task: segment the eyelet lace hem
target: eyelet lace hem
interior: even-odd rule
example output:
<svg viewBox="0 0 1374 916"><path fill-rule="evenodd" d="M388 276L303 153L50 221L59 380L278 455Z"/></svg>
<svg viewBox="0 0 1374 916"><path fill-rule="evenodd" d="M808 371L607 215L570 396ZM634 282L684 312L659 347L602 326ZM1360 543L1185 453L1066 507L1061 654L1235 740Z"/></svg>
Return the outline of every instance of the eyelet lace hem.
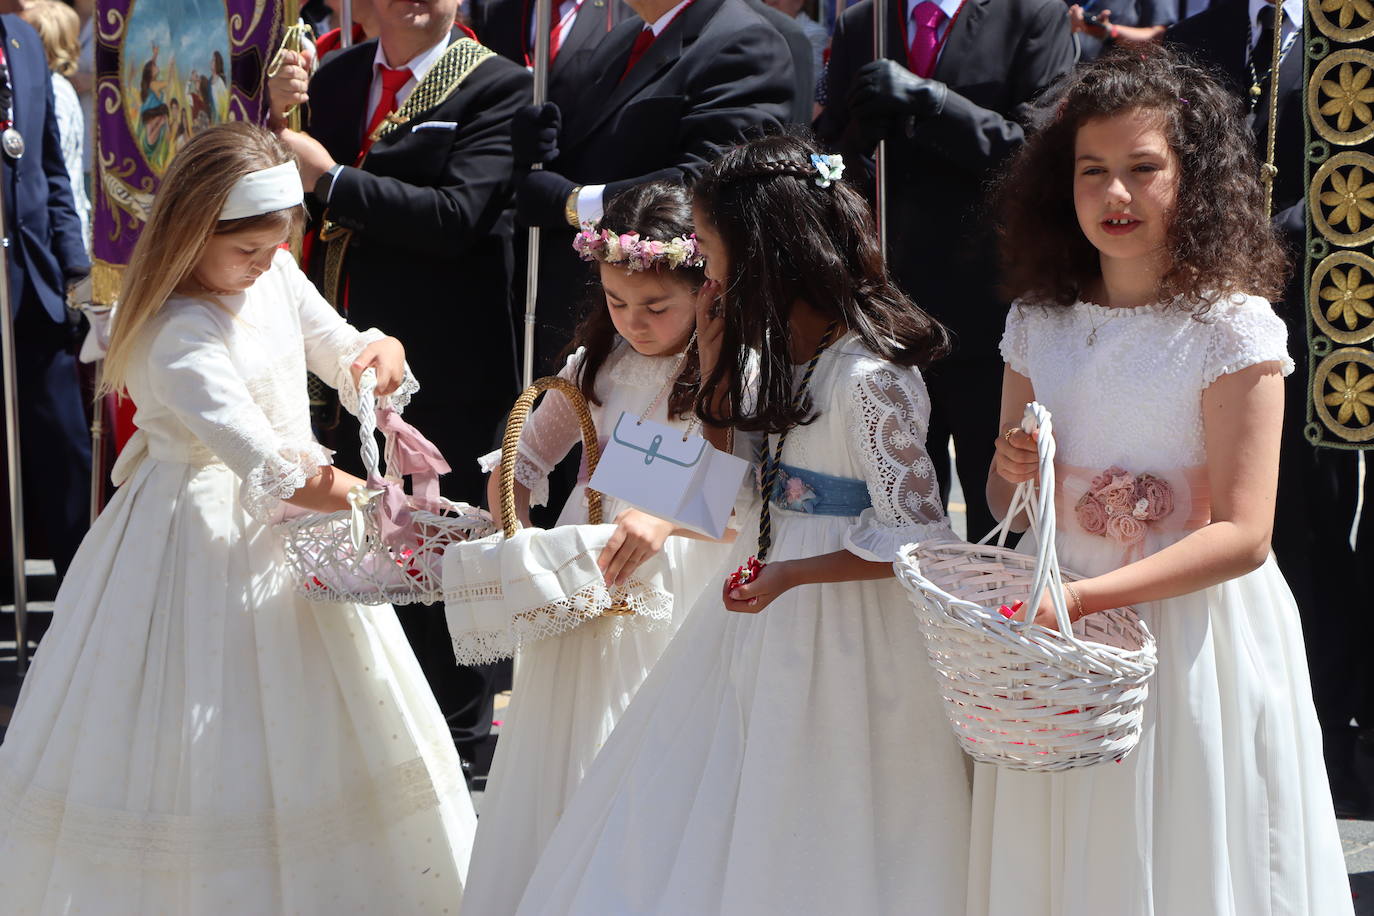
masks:
<svg viewBox="0 0 1374 916"><path fill-rule="evenodd" d="M270 523L276 521L281 502L288 499L309 480L319 475L321 467L332 464L331 452L314 442L301 446L283 447L277 455L270 456L251 470L244 479L240 493L240 503L248 514L259 521Z"/></svg>
<svg viewBox="0 0 1374 916"><path fill-rule="evenodd" d="M634 613L609 617L613 622L610 638L619 638L627 627L646 632L660 630L672 623L673 597L671 593L632 579L612 592L603 582L594 582L574 593L539 607L513 614L506 627L466 631L453 638L454 656L459 665L483 664L511 657L523 645L561 635L588 621L603 616L603 609L622 599ZM499 581L466 584L460 589L448 589L445 596L448 601L503 601L502 587Z"/></svg>

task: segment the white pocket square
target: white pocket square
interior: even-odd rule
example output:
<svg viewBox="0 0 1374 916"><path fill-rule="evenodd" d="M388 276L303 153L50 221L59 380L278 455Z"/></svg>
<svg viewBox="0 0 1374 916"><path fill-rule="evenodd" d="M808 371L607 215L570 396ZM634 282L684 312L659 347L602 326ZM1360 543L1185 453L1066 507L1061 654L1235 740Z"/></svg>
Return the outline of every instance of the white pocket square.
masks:
<svg viewBox="0 0 1374 916"><path fill-rule="evenodd" d="M430 121L414 124L411 129L413 133L423 130L456 130L458 123L454 121Z"/></svg>

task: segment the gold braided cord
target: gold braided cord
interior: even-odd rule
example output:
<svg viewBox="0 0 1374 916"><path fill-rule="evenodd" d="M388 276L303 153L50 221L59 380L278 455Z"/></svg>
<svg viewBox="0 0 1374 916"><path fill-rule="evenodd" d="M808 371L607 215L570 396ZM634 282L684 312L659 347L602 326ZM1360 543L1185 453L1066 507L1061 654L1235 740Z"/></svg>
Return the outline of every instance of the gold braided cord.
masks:
<svg viewBox="0 0 1374 916"><path fill-rule="evenodd" d="M771 513L770 506L780 470L783 450L791 426L779 433L777 445L767 456L760 487L763 502L759 522L758 548L756 556L760 562L764 562L771 547ZM794 398L794 406L803 403L813 375L823 354L832 343L839 325L837 321L831 321L824 333L813 356L808 364Z"/></svg>
<svg viewBox="0 0 1374 916"><path fill-rule="evenodd" d="M1277 174L1276 155L1276 145L1279 97L1283 25L1284 19L1283 0L1273 0L1275 7L1275 25L1273 31L1268 103L1269 113L1266 160L1261 169L1261 175L1265 190L1265 214L1267 219L1272 213L1273 184Z"/></svg>
<svg viewBox="0 0 1374 916"><path fill-rule="evenodd" d="M268 80L275 76L282 66L285 52L302 52L307 44L313 44L313 29L299 18L300 0L283 0L283 20L288 24L284 29L281 43L267 70ZM300 131L302 119L299 106L293 105L287 112L287 125L290 129Z"/></svg>
<svg viewBox="0 0 1374 916"><path fill-rule="evenodd" d="M556 376L539 378L520 394L510 412L502 442L500 492L503 532L508 539L521 528L515 510L514 492L516 463L520 438L529 415L537 398L545 391L556 391L565 396L577 416L582 436L588 473L594 473L600 458L598 435L585 398L580 389L570 381ZM588 524L602 524L602 500L600 492L587 488Z"/></svg>

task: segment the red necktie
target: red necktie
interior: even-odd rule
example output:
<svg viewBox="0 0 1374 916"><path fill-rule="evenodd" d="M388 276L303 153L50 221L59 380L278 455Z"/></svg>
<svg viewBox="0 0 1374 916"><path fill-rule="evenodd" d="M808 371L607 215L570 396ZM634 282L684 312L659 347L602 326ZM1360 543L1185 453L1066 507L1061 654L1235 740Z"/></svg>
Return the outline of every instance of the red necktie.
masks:
<svg viewBox="0 0 1374 916"><path fill-rule="evenodd" d="M621 77L622 81L642 57L654 40L655 36L652 28L646 25L637 37L632 49L624 72Z"/></svg>
<svg viewBox="0 0 1374 916"><path fill-rule="evenodd" d="M913 7L912 16L916 23L916 32L909 47L909 66L914 73L922 77L930 77L935 67L939 48L939 41L937 30L945 15L939 4L930 0L924 0Z"/></svg>
<svg viewBox="0 0 1374 916"><path fill-rule="evenodd" d="M399 91L412 77L412 72L408 68L394 69L382 65L381 69L382 89L378 103L364 136L359 156L359 161L365 156L373 142L373 134L384 121L386 117L398 108L397 96Z"/></svg>

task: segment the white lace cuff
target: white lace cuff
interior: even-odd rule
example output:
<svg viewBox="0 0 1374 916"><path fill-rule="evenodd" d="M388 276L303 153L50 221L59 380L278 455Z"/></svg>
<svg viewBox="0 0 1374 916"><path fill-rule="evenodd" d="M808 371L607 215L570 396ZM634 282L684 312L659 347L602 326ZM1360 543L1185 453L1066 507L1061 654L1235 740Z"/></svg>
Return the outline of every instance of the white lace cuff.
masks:
<svg viewBox="0 0 1374 916"><path fill-rule="evenodd" d="M281 502L289 498L310 479L318 475L321 467L332 464L331 452L317 443L312 442L307 445L296 447L285 446L275 455L271 455L251 470L243 480L240 492L240 503L248 514L259 521L270 524L277 520Z"/></svg>
<svg viewBox="0 0 1374 916"><path fill-rule="evenodd" d="M530 506L545 506L549 498L549 486L548 477L523 454L518 454L515 469L515 480L530 490ZM499 449L477 458L479 466L484 473L491 474L501 465L501 453Z"/></svg>
<svg viewBox="0 0 1374 916"><path fill-rule="evenodd" d="M947 521L893 525L883 522L872 507L863 511L856 522L846 531L843 540L844 548L859 558L874 562L895 562L903 545L914 543L958 540Z"/></svg>
<svg viewBox="0 0 1374 916"><path fill-rule="evenodd" d="M358 400L356 388L352 381L351 365L367 346L385 337L385 333L375 327L360 333L355 346L339 355L338 370L338 378L344 381L337 390L341 405L352 415L356 417L358 410ZM404 377L399 387L389 397L390 405L400 414L409 403L411 398L419 389L419 384L407 362L404 372Z"/></svg>

